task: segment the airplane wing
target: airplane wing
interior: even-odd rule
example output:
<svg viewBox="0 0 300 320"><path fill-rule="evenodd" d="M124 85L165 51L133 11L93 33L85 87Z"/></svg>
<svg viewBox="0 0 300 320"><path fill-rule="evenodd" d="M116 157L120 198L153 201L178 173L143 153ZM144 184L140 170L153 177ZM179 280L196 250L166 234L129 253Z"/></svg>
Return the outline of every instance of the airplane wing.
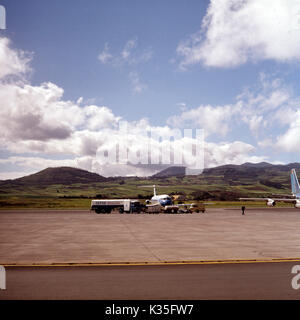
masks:
<svg viewBox="0 0 300 320"><path fill-rule="evenodd" d="M273 201L278 202L295 203L297 199L291 199L275 198L239 198L239 200L244 201L258 201L275 202Z"/></svg>

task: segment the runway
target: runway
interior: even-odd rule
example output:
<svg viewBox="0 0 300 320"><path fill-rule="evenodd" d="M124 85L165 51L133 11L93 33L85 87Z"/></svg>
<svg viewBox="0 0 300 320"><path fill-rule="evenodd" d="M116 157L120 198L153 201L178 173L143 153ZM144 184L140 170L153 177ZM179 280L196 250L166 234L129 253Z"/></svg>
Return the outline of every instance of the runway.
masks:
<svg viewBox="0 0 300 320"><path fill-rule="evenodd" d="M246 209L246 215L242 217L240 209L220 209L208 208L206 213L190 214L130 214L126 215L116 214L98 215L85 210L0 210L0 264L63 263L103 263L136 262L195 261L203 260L270 259L300 258L300 210L289 208L264 208Z"/></svg>
<svg viewBox="0 0 300 320"><path fill-rule="evenodd" d="M0 265L6 265L7 281L7 290L0 292L0 299L130 299L168 299L172 300L183 299L300 299L300 290L292 289L291 282L294 276L291 272L292 266L300 264L300 211L292 208L259 208L247 209L244 217L238 209L219 209L209 208L205 214L158 214L98 215L85 210L0 210ZM295 257L295 261L260 263L216 263L220 260L254 260L269 261L288 260ZM209 264L197 264L204 260ZM76 266L81 263L87 266ZM61 265L55 267L50 264Z"/></svg>
<svg viewBox="0 0 300 320"><path fill-rule="evenodd" d="M292 288L291 282L294 275L290 272L296 262L277 262L271 263L221 264L195 265L159 266L81 267L7 267L7 290L0 290L0 299L30 299L73 299L88 300L92 299L109 300L118 300L145 299L154 300L169 299L174 300L190 299L232 299L236 300L251 299L300 299L300 289L296 290Z"/></svg>

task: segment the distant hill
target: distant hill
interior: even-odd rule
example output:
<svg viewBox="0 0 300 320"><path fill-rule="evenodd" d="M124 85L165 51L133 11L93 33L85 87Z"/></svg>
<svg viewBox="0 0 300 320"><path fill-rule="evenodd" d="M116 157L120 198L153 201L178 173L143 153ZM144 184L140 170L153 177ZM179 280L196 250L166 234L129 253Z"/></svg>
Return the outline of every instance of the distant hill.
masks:
<svg viewBox="0 0 300 320"><path fill-rule="evenodd" d="M81 169L70 167L56 167L52 168L50 167L43 170L33 174L12 180L1 181L0 185L7 184L21 185L25 186L36 185L44 185L63 184L67 185L77 183L86 183L106 181L106 178L98 174L94 173Z"/></svg>
<svg viewBox="0 0 300 320"><path fill-rule="evenodd" d="M248 177L253 178L262 174L274 172L287 172L294 168L296 169L300 169L300 163L292 163L285 165L275 165L264 162L259 163L245 163L241 165L225 165L212 168L208 168L204 170L203 175L224 175L224 178L236 179Z"/></svg>
<svg viewBox="0 0 300 320"><path fill-rule="evenodd" d="M152 178L160 178L164 177L179 176L184 176L185 174L186 168L181 166L171 166L173 167L169 167L153 175Z"/></svg>
<svg viewBox="0 0 300 320"><path fill-rule="evenodd" d="M275 165L264 162L259 163L245 163L241 165L226 165L204 169L203 173L197 176L185 176L185 167L181 166L173 166L165 169L146 179L166 179L174 177L184 180L189 177L195 177L190 181L198 180L193 183L199 184L212 185L221 187L227 185L231 187L239 185L243 186L250 185L254 185L258 183L263 186L279 189L290 187L289 171L293 168L300 171L300 163L293 163L285 165ZM34 174L11 180L6 180L0 181L0 186L44 186L56 184L70 185L80 183L113 182L121 179L125 181L130 180L130 181L143 179L138 177L114 177L106 178L98 174L81 169L70 167L56 167L54 168L48 168Z"/></svg>
<svg viewBox="0 0 300 320"><path fill-rule="evenodd" d="M223 175L225 179L229 179L250 178L254 178L258 176L267 172L286 172L294 168L296 169L300 169L300 163L293 163L285 165L274 165L266 162L254 163L247 162L240 165L235 165L231 164L219 166L211 168L206 168L200 176L218 176ZM157 178L177 176L181 176L185 175L185 167L179 166L172 166L161 171L153 175L152 178Z"/></svg>
<svg viewBox="0 0 300 320"><path fill-rule="evenodd" d="M245 167L249 167L262 168L266 168L274 166L275 165L266 162L254 163L247 162L243 164L240 166Z"/></svg>
<svg viewBox="0 0 300 320"><path fill-rule="evenodd" d="M189 180L191 185L194 183L199 185L199 190L194 193L194 196L198 198L217 199L221 199L221 198L229 200L244 196L249 196L250 193L261 192L276 192L280 193L281 190L285 190L290 193L290 177L289 173L292 168L300 171L300 163L293 163L285 165L275 165L265 162L259 163L245 163L241 165L224 165L212 168L207 168L203 170L203 173L197 176L185 176L186 178L182 177L183 181L187 179ZM178 176L178 171L174 170L173 166L156 174L151 178L160 178L167 179L173 176ZM177 179L177 184L180 183ZM300 178L300 173L298 175Z"/></svg>

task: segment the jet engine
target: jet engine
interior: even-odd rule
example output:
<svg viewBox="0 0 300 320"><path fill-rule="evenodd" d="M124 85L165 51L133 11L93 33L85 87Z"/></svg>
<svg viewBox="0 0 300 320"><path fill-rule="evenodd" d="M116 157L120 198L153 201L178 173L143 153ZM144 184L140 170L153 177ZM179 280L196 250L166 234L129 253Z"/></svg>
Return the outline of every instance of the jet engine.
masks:
<svg viewBox="0 0 300 320"><path fill-rule="evenodd" d="M266 205L271 207L276 205L276 202L272 199L268 199L266 204L268 204ZM300 203L299 204L300 206Z"/></svg>
<svg viewBox="0 0 300 320"><path fill-rule="evenodd" d="M294 204L295 208L299 208L300 210L300 200L296 200L295 205Z"/></svg>

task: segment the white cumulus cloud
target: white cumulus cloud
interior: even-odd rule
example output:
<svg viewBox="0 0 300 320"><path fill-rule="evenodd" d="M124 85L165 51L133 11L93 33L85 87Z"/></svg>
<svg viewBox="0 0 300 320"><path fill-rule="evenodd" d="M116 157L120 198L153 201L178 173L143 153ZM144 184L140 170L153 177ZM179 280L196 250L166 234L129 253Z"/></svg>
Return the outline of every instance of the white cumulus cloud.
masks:
<svg viewBox="0 0 300 320"><path fill-rule="evenodd" d="M204 106L200 106L196 108L188 110L184 110L180 115L176 115L172 116L167 119L167 123L175 127L186 127L191 126L200 128L205 130L205 135L208 136L212 134L217 133L222 136L224 136L228 133L229 129L229 122L235 114L235 107L231 105L217 106L206 105Z"/></svg>
<svg viewBox="0 0 300 320"><path fill-rule="evenodd" d="M19 75L28 71L29 69L28 64L30 60L30 59L29 55L24 52L19 50L19 51L11 49L10 44L11 46L10 40L7 38L1 38L0 41L0 79L1 79L7 76L14 75Z"/></svg>
<svg viewBox="0 0 300 320"><path fill-rule="evenodd" d="M251 61L256 61L266 59L270 59L282 62L300 60L300 44L299 40L300 24L300 0L247 0L211 0L205 16L200 30L179 44L177 48L177 52L181 57L180 67L184 68L189 65L199 63L212 67L233 67Z"/></svg>

